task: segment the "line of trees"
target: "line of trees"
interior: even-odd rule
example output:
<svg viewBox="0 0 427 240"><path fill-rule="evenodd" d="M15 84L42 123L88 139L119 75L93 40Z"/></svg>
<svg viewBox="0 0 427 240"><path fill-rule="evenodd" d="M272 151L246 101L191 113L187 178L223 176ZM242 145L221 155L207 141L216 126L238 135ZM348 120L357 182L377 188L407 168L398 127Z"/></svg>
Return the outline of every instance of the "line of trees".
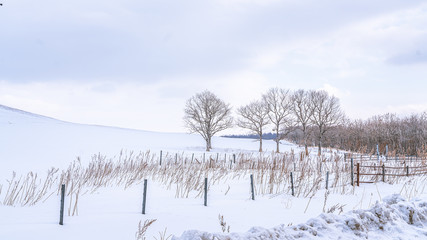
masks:
<svg viewBox="0 0 427 240"><path fill-rule="evenodd" d="M343 149L367 153L376 153L376 146L378 145L380 154L384 154L388 151L389 154L397 154L416 155L427 152L426 146L427 140L427 112L419 114L414 114L404 117L400 117L395 114L386 113L388 114L374 116L364 121L358 120L348 121L343 125L331 132L329 139L329 145Z"/></svg>
<svg viewBox="0 0 427 240"><path fill-rule="evenodd" d="M317 131L314 135L318 138L318 151L321 155L322 144L326 133L332 128L342 123L344 119L344 115L340 107L338 99L330 95L325 91L309 91L299 90L295 92L288 90L276 88L272 88L263 95L261 99L250 103L237 109L238 118L236 122L239 127L247 129L253 134L258 136L260 144L259 151L262 152L262 138L264 131L268 126L272 126L271 130L275 133L276 151L279 152L280 141L296 129L300 129L304 135L306 152L308 155L308 144L309 130L311 126L316 126ZM206 151L210 151L212 147L211 142L211 138L217 133L233 126L233 120L231 114L231 107L208 90L197 94L191 98L186 102L184 121L186 126L191 132L200 134L206 140Z"/></svg>
<svg viewBox="0 0 427 240"><path fill-rule="evenodd" d="M380 152L384 153L387 145L389 151L402 154L415 154L420 151L426 151L427 133L427 113L415 114L408 117L400 118L394 114L387 114L373 117L365 121L347 119L340 106L339 99L322 90L301 90L293 91L277 88L272 88L262 95L261 99L252 102L237 109L237 120L233 119L230 105L221 100L214 94L208 91L197 94L188 100L185 109L184 123L191 132L200 134L206 140L206 152L212 148L211 139L216 133L236 125L249 131L249 133L257 136L260 144L258 151L262 151L262 137L266 131L275 134L276 152L280 152L280 141L286 138L305 147L305 153L308 154L308 146L318 145L318 155L322 153L322 147L334 147L354 151L373 153L378 143Z"/></svg>

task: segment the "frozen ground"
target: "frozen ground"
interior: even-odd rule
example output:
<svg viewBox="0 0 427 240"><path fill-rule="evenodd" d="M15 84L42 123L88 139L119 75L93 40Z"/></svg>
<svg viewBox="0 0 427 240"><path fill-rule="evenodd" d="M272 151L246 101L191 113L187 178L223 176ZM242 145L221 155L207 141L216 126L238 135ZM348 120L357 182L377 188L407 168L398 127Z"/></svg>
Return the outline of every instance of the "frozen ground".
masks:
<svg viewBox="0 0 427 240"><path fill-rule="evenodd" d="M175 198L175 188L169 189L154 179L148 179L147 214L141 215L142 193L142 183L137 183L126 189L122 186L98 188L95 192L80 195L77 216L65 216L64 226L59 226L59 198L56 194L44 201L32 206L3 206L3 197L7 189L7 179L11 178L13 170L19 176L31 171L43 174L52 166L64 169L79 156L84 164L90 161L92 155L100 153L112 158L119 154L121 150L138 152L143 151L181 153L192 154L201 157L204 149L203 141L198 135L160 133L66 123L52 119L0 107L0 182L3 186L0 192L0 239L134 239L140 222L151 219L156 220L148 229L145 235L146 239L162 239L160 232L175 239L229 239L308 239L312 238L333 239L425 239L426 207L424 189L425 178L410 178L395 185L383 183L371 184L363 184L357 188L348 187L344 190L326 192L323 188L310 198L294 197L286 193L263 195L255 195L255 201L250 199L250 182L248 176L237 178L228 178L211 186L208 196L208 207L203 206L203 198L193 191L188 198ZM242 152L255 152L259 144L251 140L241 139L214 138L214 157L218 151L221 155ZM281 146L284 151L298 150L297 146L287 143ZM223 216L227 233L223 233L218 216ZM274 143L267 140L264 146L269 150L274 150ZM72 200L66 198L65 205L67 211ZM342 208L333 211L333 205ZM389 196L400 193L401 197Z"/></svg>

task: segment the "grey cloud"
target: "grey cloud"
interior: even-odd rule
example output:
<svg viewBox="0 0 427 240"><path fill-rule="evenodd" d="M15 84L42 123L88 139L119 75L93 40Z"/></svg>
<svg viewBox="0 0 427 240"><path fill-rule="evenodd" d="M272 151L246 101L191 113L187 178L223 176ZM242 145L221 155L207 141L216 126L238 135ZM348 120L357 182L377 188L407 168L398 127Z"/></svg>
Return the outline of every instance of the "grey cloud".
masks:
<svg viewBox="0 0 427 240"><path fill-rule="evenodd" d="M414 64L427 63L427 51L417 50L408 53L400 54L390 57L386 62L390 64L397 65L409 65Z"/></svg>
<svg viewBox="0 0 427 240"><path fill-rule="evenodd" d="M423 1L413 1L409 3L402 1L341 1L337 0L323 1L289 1L276 3L269 5L251 5L244 2L234 7L218 4L213 1L104 1L89 1L78 0L67 4L62 1L42 0L36 4L29 0L14 0L1 9L0 22L5 23L0 25L0 79L14 81L45 81L63 79L72 79L86 81L104 79L142 81L156 81L173 76L200 75L215 75L249 67L248 59L254 56L258 49L292 40L333 30L355 21L415 5Z"/></svg>
<svg viewBox="0 0 427 240"><path fill-rule="evenodd" d="M95 92L102 93L112 93L116 91L115 85L114 87L113 84L104 83L102 84L98 84L92 87L91 90Z"/></svg>

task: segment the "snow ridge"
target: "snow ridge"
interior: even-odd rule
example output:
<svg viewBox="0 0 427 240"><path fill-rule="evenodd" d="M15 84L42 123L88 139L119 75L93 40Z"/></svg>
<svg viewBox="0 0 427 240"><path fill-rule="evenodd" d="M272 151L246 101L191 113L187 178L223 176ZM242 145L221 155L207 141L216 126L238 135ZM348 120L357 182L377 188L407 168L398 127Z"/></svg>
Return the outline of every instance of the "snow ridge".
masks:
<svg viewBox="0 0 427 240"><path fill-rule="evenodd" d="M49 117L37 114L10 107L3 105L0 104L0 117L1 117L0 121L3 122L11 123L20 122L27 122L29 121L34 122L34 120L43 121L47 120L48 121L55 121L62 122L62 121Z"/></svg>
<svg viewBox="0 0 427 240"><path fill-rule="evenodd" d="M370 210L355 210L342 215L328 214L322 214L303 223L295 226L287 226L281 225L271 229L267 229L259 227L251 228L247 233L235 233L227 234L202 232L195 230L186 231L179 237L173 237L172 240L187 240L191 239L206 240L210 239L227 240L260 239L288 240L293 239L379 239L427 239L427 229L424 228L427 224L427 201L419 200L406 201L401 195L395 194L382 200L384 202L377 202Z"/></svg>

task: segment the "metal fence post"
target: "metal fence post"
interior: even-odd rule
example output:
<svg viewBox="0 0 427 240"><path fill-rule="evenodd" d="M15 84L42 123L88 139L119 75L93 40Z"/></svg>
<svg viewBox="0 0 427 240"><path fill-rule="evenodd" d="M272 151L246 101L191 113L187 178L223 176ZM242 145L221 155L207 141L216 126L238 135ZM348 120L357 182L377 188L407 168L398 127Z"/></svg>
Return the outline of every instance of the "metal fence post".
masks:
<svg viewBox="0 0 427 240"><path fill-rule="evenodd" d="M142 213L143 214L145 214L146 205L146 201L147 187L147 179L144 179L143 197Z"/></svg>
<svg viewBox="0 0 427 240"><path fill-rule="evenodd" d="M354 167L353 158L351 158L351 185L354 186Z"/></svg>
<svg viewBox="0 0 427 240"><path fill-rule="evenodd" d="M293 174L294 173L290 172L291 187L292 192L292 196L294 196L294 185L293 178Z"/></svg>
<svg viewBox="0 0 427 240"><path fill-rule="evenodd" d="M251 181L251 188L252 200L255 200L254 187L253 175L251 173L250 177Z"/></svg>
<svg viewBox="0 0 427 240"><path fill-rule="evenodd" d="M206 178L205 177L204 184L204 206L207 206L207 190L208 186L207 183L208 183L208 179Z"/></svg>
<svg viewBox="0 0 427 240"><path fill-rule="evenodd" d="M59 225L63 225L64 208L64 204L65 200L64 201L65 195L65 184L62 184L61 189L61 195L60 212L60 218Z"/></svg>

